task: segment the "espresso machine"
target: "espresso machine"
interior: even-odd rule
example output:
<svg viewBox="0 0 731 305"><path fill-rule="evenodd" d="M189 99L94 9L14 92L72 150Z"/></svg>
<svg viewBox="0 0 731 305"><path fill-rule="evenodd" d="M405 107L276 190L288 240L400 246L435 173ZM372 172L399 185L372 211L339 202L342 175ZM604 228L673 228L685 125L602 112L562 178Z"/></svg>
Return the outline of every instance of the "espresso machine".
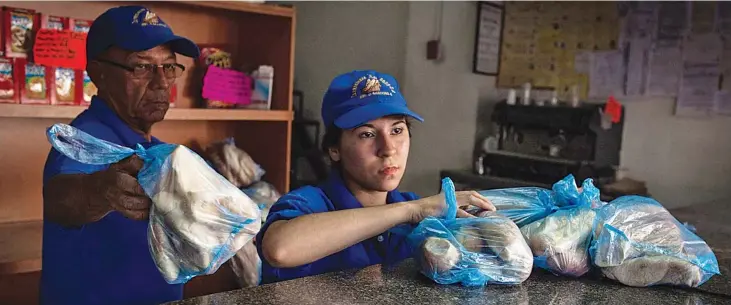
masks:
<svg viewBox="0 0 731 305"><path fill-rule="evenodd" d="M571 173L579 182L587 178L593 178L596 185L608 184L614 182L615 172L619 165L624 121L624 108L621 109L621 115L618 122L612 122L603 112L605 104L590 104L586 103L575 105L560 104L554 105L539 105L511 104L501 101L494 108L491 118L494 134L486 139L476 162L478 174L495 177L508 178L512 181L520 181L522 185L549 186Z"/></svg>

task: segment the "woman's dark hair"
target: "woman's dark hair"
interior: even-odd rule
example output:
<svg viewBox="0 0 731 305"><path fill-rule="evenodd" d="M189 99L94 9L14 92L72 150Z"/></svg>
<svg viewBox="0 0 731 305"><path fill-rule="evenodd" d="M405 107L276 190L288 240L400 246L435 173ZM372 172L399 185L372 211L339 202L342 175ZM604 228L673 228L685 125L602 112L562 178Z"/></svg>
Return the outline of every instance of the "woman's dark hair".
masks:
<svg viewBox="0 0 731 305"><path fill-rule="evenodd" d="M339 128L334 125L331 125L326 128L322 143L321 148L324 153L328 154L329 159L329 148L340 145L340 141L343 130ZM409 132L409 137L413 136L412 135L411 130L411 121L410 117L404 117L405 122L407 127L407 131ZM331 160L331 161L335 166L336 162Z"/></svg>

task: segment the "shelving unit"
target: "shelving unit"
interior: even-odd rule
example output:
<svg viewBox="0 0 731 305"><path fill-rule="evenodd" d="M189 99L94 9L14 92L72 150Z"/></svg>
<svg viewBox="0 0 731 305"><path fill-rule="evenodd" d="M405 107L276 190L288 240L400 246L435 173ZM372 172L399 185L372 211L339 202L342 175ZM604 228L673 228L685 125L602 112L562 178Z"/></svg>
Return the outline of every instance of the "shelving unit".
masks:
<svg viewBox="0 0 731 305"><path fill-rule="evenodd" d="M234 66L245 65L249 66L270 65L275 69L271 110L215 109L196 109L200 87L192 59L178 56L178 62L186 66L186 73L177 80L178 94L175 107L169 110L164 121L153 126L153 135L168 143L183 144L198 152L207 145L230 137L267 171L264 180L271 183L281 192L288 192L290 182L290 145L293 116L291 94L293 87L295 12L292 8L261 4L215 1L198 2L182 1L140 3L153 11L172 27L176 34L187 37L200 45L223 44L231 54ZM42 205L42 173L46 157L51 147L45 136L46 128L55 123L67 123L87 108L80 106L65 106L0 104L0 303L16 304L37 303L38 283L41 267ZM34 2L6 1L0 5L32 9L42 13L92 20L110 7L133 4L135 2ZM192 279L185 287L185 298L229 290L237 288L230 268L225 265L216 274Z"/></svg>

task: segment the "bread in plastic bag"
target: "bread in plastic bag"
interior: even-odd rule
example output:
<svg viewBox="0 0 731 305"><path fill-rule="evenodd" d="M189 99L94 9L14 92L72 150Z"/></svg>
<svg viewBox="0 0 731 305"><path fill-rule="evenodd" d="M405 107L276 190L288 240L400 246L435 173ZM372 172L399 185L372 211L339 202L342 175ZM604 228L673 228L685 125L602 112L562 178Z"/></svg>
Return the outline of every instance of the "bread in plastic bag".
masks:
<svg viewBox="0 0 731 305"><path fill-rule="evenodd" d="M602 205L599 191L593 184L591 179L584 180L581 191L577 188L573 175L568 175L553 185L552 190L531 187L491 190L480 191L479 193L488 198L497 208L497 212L516 221L535 258L534 265L558 275L577 277L584 275L589 271L591 266L588 252L594 220L596 215L595 208ZM479 217L485 212L473 210L469 211Z"/></svg>
<svg viewBox="0 0 731 305"><path fill-rule="evenodd" d="M675 219L660 203L650 198L638 196L624 196L614 200L598 211L590 252L593 264L601 268L603 274L626 285L640 287L659 285L667 285L691 287L698 287L719 272L718 262L710 247L700 238Z"/></svg>
<svg viewBox="0 0 731 305"><path fill-rule="evenodd" d="M254 239L252 239L233 256L230 261L231 267L236 277L238 285L242 288L247 288L259 285L261 278L261 260L258 254L257 249L254 243Z"/></svg>
<svg viewBox="0 0 731 305"><path fill-rule="evenodd" d="M135 150L95 138L69 125L56 123L47 132L49 141L56 150L68 157L82 163L103 165L115 163L133 154L137 155L145 162L137 177L140 184L153 203L149 216L148 243L151 255L164 279L171 284L184 283L198 275L212 274L257 234L261 226L260 212L256 204L241 191L207 165L205 161L185 146L170 144L160 144L145 150L140 144Z"/></svg>
<svg viewBox="0 0 731 305"><path fill-rule="evenodd" d="M262 222L265 222L268 215L270 209L279 199L281 195L276 189L273 185L264 181L259 181L241 190L249 197L258 205L261 210L262 218Z"/></svg>
<svg viewBox="0 0 731 305"><path fill-rule="evenodd" d="M228 138L226 140L214 143L207 148L205 153L215 169L230 182L238 188L246 187L260 180L265 173L262 167L253 160L250 155L243 150L237 147L233 138Z"/></svg>
<svg viewBox="0 0 731 305"><path fill-rule="evenodd" d="M423 220L411 233L407 239L413 248L422 273L439 284L449 284L460 283L466 286L480 286L490 284L519 284L529 277L533 264L533 259L530 251L517 226L509 219L496 213L479 218L456 218L456 201L453 183L446 177L443 181L443 191L450 209L444 219L430 217Z"/></svg>

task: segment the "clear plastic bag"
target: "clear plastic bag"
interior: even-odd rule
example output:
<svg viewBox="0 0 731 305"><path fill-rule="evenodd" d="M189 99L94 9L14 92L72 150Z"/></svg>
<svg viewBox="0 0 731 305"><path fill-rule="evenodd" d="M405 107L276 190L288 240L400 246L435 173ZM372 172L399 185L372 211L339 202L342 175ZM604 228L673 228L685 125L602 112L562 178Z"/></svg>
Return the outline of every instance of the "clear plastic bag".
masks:
<svg viewBox="0 0 731 305"><path fill-rule="evenodd" d="M504 189L480 191L479 193L488 198L497 208L497 212L515 221L529 246L535 258L534 265L558 275L577 277L584 275L590 270L590 261L588 251L591 239L591 233L596 213L594 209L604 204L600 201L600 192L593 184L591 179L584 180L581 191L576 185L573 175L569 175L553 185L552 190L534 187ZM478 216L482 216L485 212L471 212Z"/></svg>
<svg viewBox="0 0 731 305"><path fill-rule="evenodd" d="M714 275L719 273L719 267L715 256L710 247L700 238L679 222L658 202L650 198L638 196L624 196L614 200L598 211L590 252L593 264L600 268L605 276L627 285L641 287L659 285L668 285L692 287L700 286Z"/></svg>
<svg viewBox="0 0 731 305"><path fill-rule="evenodd" d="M235 186L240 188L249 186L254 183L260 181L265 172L263 168L251 158L251 156L243 150L237 147L233 138L229 138L225 140L211 144L206 150L206 154L214 169L231 182Z"/></svg>
<svg viewBox="0 0 731 305"><path fill-rule="evenodd" d="M262 218L262 222L265 222L269 211L271 207L282 195L275 189L273 185L263 181L259 181L246 188L241 190L254 201L258 205L261 210Z"/></svg>
<svg viewBox="0 0 731 305"><path fill-rule="evenodd" d="M411 233L408 237L409 244L415 249L415 256L423 274L440 284L449 284L460 283L466 286L480 286L490 284L519 284L529 277L533 264L533 259L530 251L517 226L508 218L495 213L479 218L456 218L456 201L454 187L450 179L446 177L443 181L443 190L449 207L446 217L442 219L430 217L422 221Z"/></svg>
<svg viewBox="0 0 731 305"><path fill-rule="evenodd" d="M69 125L56 123L47 132L49 141L57 151L78 162L103 165L115 163L135 153L145 162L137 177L145 193L154 201L149 215L148 244L152 257L165 280L170 284L184 283L198 275L212 274L258 233L261 226L260 212L256 204L241 191L207 165L205 161L183 145L162 144L146 149L139 144L135 150L95 138Z"/></svg>
<svg viewBox="0 0 731 305"><path fill-rule="evenodd" d="M262 266L260 257L259 256L253 238L233 256L230 261L231 267L236 277L238 283L241 288L247 288L259 285L261 278L261 270Z"/></svg>

